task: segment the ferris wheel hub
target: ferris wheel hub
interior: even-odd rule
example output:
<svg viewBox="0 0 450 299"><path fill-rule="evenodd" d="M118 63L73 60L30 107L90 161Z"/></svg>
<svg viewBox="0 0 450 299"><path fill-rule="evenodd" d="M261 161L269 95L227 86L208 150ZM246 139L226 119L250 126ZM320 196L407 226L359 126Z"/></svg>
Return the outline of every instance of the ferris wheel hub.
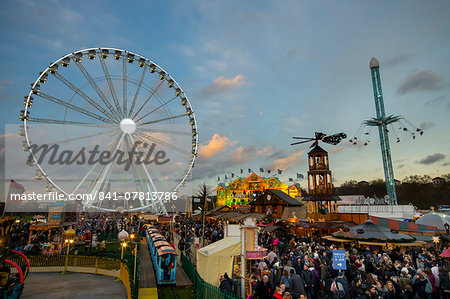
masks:
<svg viewBox="0 0 450 299"><path fill-rule="evenodd" d="M133 133L136 129L136 124L132 119L126 118L120 122L120 129L121 129L123 133L129 134Z"/></svg>

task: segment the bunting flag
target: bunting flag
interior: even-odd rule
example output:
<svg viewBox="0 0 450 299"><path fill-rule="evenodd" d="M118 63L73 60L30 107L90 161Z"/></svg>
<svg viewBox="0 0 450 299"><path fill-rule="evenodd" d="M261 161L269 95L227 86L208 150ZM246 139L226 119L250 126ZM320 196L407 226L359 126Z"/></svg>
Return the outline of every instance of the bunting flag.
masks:
<svg viewBox="0 0 450 299"><path fill-rule="evenodd" d="M293 178L289 178L289 182L293 182Z"/></svg>
<svg viewBox="0 0 450 299"><path fill-rule="evenodd" d="M267 170L267 173L270 174L271 172L271 170Z"/></svg>
<svg viewBox="0 0 450 299"><path fill-rule="evenodd" d="M277 170L279 175L283 174L282 173L282 170L279 169Z"/></svg>
<svg viewBox="0 0 450 299"><path fill-rule="evenodd" d="M298 179L302 179L305 177L301 174L297 173L297 177Z"/></svg>
<svg viewBox="0 0 450 299"><path fill-rule="evenodd" d="M231 173L231 176L234 177L236 175L233 173Z"/></svg>
<svg viewBox="0 0 450 299"><path fill-rule="evenodd" d="M251 173L251 169L248 169L248 173Z"/></svg>
<svg viewBox="0 0 450 299"><path fill-rule="evenodd" d="M264 172L263 168L260 168L260 172Z"/></svg>
<svg viewBox="0 0 450 299"><path fill-rule="evenodd" d="M243 169L240 169L240 173L242 174L243 173Z"/></svg>
<svg viewBox="0 0 450 299"><path fill-rule="evenodd" d="M225 175L225 180L227 180L227 175Z"/></svg>
<svg viewBox="0 0 450 299"><path fill-rule="evenodd" d="M220 181L220 177L218 177L218 181Z"/></svg>

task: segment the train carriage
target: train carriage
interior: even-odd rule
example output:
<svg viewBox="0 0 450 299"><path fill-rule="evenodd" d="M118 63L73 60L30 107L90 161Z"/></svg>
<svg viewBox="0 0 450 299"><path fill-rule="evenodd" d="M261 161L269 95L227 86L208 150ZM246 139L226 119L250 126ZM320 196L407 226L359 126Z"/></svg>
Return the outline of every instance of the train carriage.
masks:
<svg viewBox="0 0 450 299"><path fill-rule="evenodd" d="M158 285L176 285L176 269L177 255L173 247L169 244L164 236L160 234L158 230L151 226L146 226L146 237L148 244L150 253L155 271L156 275L156 280Z"/></svg>
<svg viewBox="0 0 450 299"><path fill-rule="evenodd" d="M177 255L173 247L169 246L163 246L157 250L156 266L155 267L156 276L157 284L176 284L176 271Z"/></svg>
<svg viewBox="0 0 450 299"><path fill-rule="evenodd" d="M153 252L151 252L152 261L155 261L157 256L157 251L162 247L167 247L167 246L171 247L169 243L165 240L160 240L162 241L156 241L153 246Z"/></svg>

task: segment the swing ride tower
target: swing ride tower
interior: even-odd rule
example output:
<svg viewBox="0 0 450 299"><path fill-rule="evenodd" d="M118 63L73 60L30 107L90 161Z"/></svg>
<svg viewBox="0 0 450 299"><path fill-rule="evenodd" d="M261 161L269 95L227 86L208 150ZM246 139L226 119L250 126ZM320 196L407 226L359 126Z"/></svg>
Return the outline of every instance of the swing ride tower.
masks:
<svg viewBox="0 0 450 299"><path fill-rule="evenodd" d="M387 194L390 205L397 205L397 199L391 155L387 125L400 121L401 116L397 116L391 115L386 118L384 106L378 60L374 57L371 58L369 65L371 72L374 95L377 117L370 120L367 120L363 123L367 126L374 126L378 127L382 157L384 169L385 181Z"/></svg>

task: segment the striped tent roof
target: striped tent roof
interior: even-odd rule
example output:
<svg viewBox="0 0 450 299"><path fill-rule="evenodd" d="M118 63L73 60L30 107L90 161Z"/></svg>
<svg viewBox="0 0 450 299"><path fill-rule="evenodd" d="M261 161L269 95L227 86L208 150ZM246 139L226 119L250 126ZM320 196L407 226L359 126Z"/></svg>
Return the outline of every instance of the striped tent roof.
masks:
<svg viewBox="0 0 450 299"><path fill-rule="evenodd" d="M390 229L398 230L400 231L423 232L432 232L436 231L436 227L427 225L420 224L409 222L395 220L372 216L369 217L374 224L381 225Z"/></svg>

